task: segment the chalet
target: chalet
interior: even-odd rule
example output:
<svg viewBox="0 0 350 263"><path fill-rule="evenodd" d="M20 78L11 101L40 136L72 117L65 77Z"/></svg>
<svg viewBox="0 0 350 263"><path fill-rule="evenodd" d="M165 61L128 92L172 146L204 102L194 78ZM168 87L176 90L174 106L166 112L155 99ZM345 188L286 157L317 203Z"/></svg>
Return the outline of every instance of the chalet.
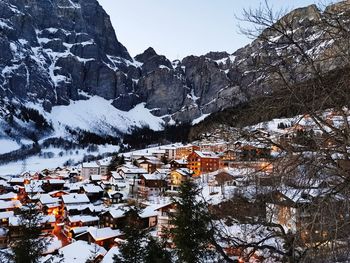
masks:
<svg viewBox="0 0 350 263"><path fill-rule="evenodd" d="M187 159L188 163L188 168L192 170L194 172L194 176L200 176L201 174L213 172L221 168L221 163L220 159L216 154L212 152L207 152L195 151L189 155Z"/></svg>
<svg viewBox="0 0 350 263"><path fill-rule="evenodd" d="M102 175L95 174L97 175L90 175L90 178L89 178L92 183L97 184L102 181Z"/></svg>
<svg viewBox="0 0 350 263"><path fill-rule="evenodd" d="M142 157L138 159L137 162L140 168L146 169L147 173L153 173L157 170L156 169L160 168L165 164L159 160L159 159L155 157L153 158L147 157Z"/></svg>
<svg viewBox="0 0 350 263"><path fill-rule="evenodd" d="M113 207L111 208L107 211L101 214L101 219L102 225L106 227L110 227L114 229L121 229L125 226L126 222L126 212L127 212L129 208L124 206L120 206L118 207ZM156 226L157 222L157 218L158 212L154 210L159 206L153 205L149 206L147 206L143 209L139 215L139 217L142 223L144 228L147 228Z"/></svg>
<svg viewBox="0 0 350 263"><path fill-rule="evenodd" d="M76 193L72 194L64 195L60 198L62 198L61 210L62 212L65 211L64 216L66 216L69 214L68 211L68 207L82 207L86 208L87 205L90 205L90 201L86 194L74 194Z"/></svg>
<svg viewBox="0 0 350 263"><path fill-rule="evenodd" d="M0 204L0 212L13 211L17 208L23 207L22 206L22 205L20 201L19 200L3 201L1 199Z"/></svg>
<svg viewBox="0 0 350 263"><path fill-rule="evenodd" d="M117 172L126 180L131 180L136 179L136 180L143 174L147 173L147 170L143 169L144 168L139 168L133 165L123 165L117 169Z"/></svg>
<svg viewBox="0 0 350 263"><path fill-rule="evenodd" d="M90 204L90 201L86 194L82 193L84 194L73 194L63 195L62 197L62 201L64 205L75 205Z"/></svg>
<svg viewBox="0 0 350 263"><path fill-rule="evenodd" d="M100 217L101 219L102 225L106 227L110 227L114 229L121 229L125 226L126 222L126 219L125 214L128 210L128 208L124 206L120 206L118 207L113 207L111 208L107 211L102 213Z"/></svg>
<svg viewBox="0 0 350 263"><path fill-rule="evenodd" d="M270 158L271 154L271 149L266 147L262 145L261 146L257 145L257 146L250 144L246 144L239 147L239 160L242 161L249 161L266 160Z"/></svg>
<svg viewBox="0 0 350 263"><path fill-rule="evenodd" d="M195 151L199 151L201 147L197 146L190 144L189 144L184 146L178 147L176 149L176 159L187 159L190 154Z"/></svg>
<svg viewBox="0 0 350 263"><path fill-rule="evenodd" d="M9 222L9 218L14 216L14 211L8 211L4 212L0 212L0 226L8 226Z"/></svg>
<svg viewBox="0 0 350 263"><path fill-rule="evenodd" d="M103 257L107 252L104 248L94 244L90 244L87 242L82 240L78 240L78 241L72 243L59 249L58 255L62 258L63 262L87 262L91 260L91 262L99 262L101 261ZM92 255L92 251L94 252Z"/></svg>
<svg viewBox="0 0 350 263"><path fill-rule="evenodd" d="M6 228L1 227L0 230L0 249L3 249L8 247L8 229Z"/></svg>
<svg viewBox="0 0 350 263"><path fill-rule="evenodd" d="M92 202L96 201L102 198L103 196L103 189L99 186L92 184L86 184L81 187L81 193L87 194L86 195L89 199Z"/></svg>
<svg viewBox="0 0 350 263"><path fill-rule="evenodd" d="M18 200L18 196L17 193L12 192L8 192L8 193L1 194L0 196L0 200L6 201L17 200Z"/></svg>
<svg viewBox="0 0 350 263"><path fill-rule="evenodd" d="M42 185L44 181L40 180L31 180L29 184L25 184L24 186L24 190L27 197L32 201L38 200L40 196L40 194L45 192L42 187Z"/></svg>
<svg viewBox="0 0 350 263"><path fill-rule="evenodd" d="M186 168L180 168L175 170L170 173L170 184L169 184L171 192L172 191L177 191L182 182L190 178L192 178L193 174L193 173L190 169Z"/></svg>
<svg viewBox="0 0 350 263"><path fill-rule="evenodd" d="M15 239L21 236L22 235L21 228L21 224L22 224L19 217L18 216L14 216L9 218L9 235L10 239ZM43 234L47 234L52 233L53 230L56 222L55 216L51 215L45 215L47 216L42 216L40 219L41 230Z"/></svg>
<svg viewBox="0 0 350 263"><path fill-rule="evenodd" d="M11 186L15 186L16 185L20 186L24 186L25 182L25 179L22 177L12 177L8 182Z"/></svg>
<svg viewBox="0 0 350 263"><path fill-rule="evenodd" d="M299 235L302 241L306 242L318 242L331 235L335 235L340 238L344 233L340 232L335 233L338 224L342 225L345 228L344 231L348 231L349 227L349 219L342 216L348 212L347 201L339 195L335 197L329 198L329 196L322 194L322 189L290 189L288 188L283 191L276 191L271 195L272 197L266 205L266 221L281 225L286 231L290 231ZM326 188L324 193L327 193Z"/></svg>
<svg viewBox="0 0 350 263"><path fill-rule="evenodd" d="M106 249L110 249L114 244L114 239L118 237L122 236L122 232L119 230L115 230L109 227L100 228L92 227L88 227L86 231L76 236L75 240L84 240L88 242L89 244L93 243L105 248Z"/></svg>
<svg viewBox="0 0 350 263"><path fill-rule="evenodd" d="M63 196L64 195L66 195L70 193L67 191L59 190L57 191L52 191L48 193L51 197L54 197L59 198Z"/></svg>
<svg viewBox="0 0 350 263"><path fill-rule="evenodd" d="M212 152L223 152L228 149L227 148L228 146L226 142L217 142L219 143L214 143L200 144L200 147L201 151Z"/></svg>
<svg viewBox="0 0 350 263"><path fill-rule="evenodd" d="M70 237L72 237L68 235L72 233L71 230L77 227L90 226L97 226L99 221L100 220L98 216L84 215L76 215L74 216L68 216L65 223L64 228L64 233Z"/></svg>
<svg viewBox="0 0 350 263"><path fill-rule="evenodd" d="M132 165L123 165L123 166L117 169L117 171L125 180L125 182L129 188L130 193L133 195L137 192L139 179L142 174L146 174L147 172L145 169L136 167Z"/></svg>
<svg viewBox="0 0 350 263"><path fill-rule="evenodd" d="M123 193L116 191L107 191L104 195L104 201L105 205L109 206L115 204L121 203L123 200Z"/></svg>
<svg viewBox="0 0 350 263"><path fill-rule="evenodd" d="M157 236L162 237L164 237L166 234L166 230L168 230L169 229L170 215L175 212L175 205L171 202L169 203L167 203L160 205L154 209L158 213L157 218Z"/></svg>
<svg viewBox="0 0 350 263"><path fill-rule="evenodd" d="M143 224L144 228L148 228L155 227L157 224L157 219L158 213L155 209L159 206L155 205L149 205L144 208L139 215L140 218Z"/></svg>
<svg viewBox="0 0 350 263"><path fill-rule="evenodd" d="M59 179L48 179L50 180L45 180L42 184L42 190L43 188L45 192L47 192L61 190L63 189L65 182L65 180Z"/></svg>
<svg viewBox="0 0 350 263"><path fill-rule="evenodd" d="M108 181L102 181L101 186L106 190L118 191L122 189L126 188L126 182L124 178L121 173L123 172L119 171L121 172L116 171L112 171L110 174Z"/></svg>
<svg viewBox="0 0 350 263"><path fill-rule="evenodd" d="M223 153L219 155L221 160L222 160L224 166L225 166L229 167L231 162L237 161L239 158L239 152L235 150L231 149L224 151Z"/></svg>
<svg viewBox="0 0 350 263"><path fill-rule="evenodd" d="M182 159L176 160L174 159L169 162L171 170L175 170L181 168L187 168L188 163L186 159Z"/></svg>
<svg viewBox="0 0 350 263"><path fill-rule="evenodd" d="M165 192L167 185L167 179L166 181L167 176L168 175L156 172L152 174L145 174L141 175L139 184L138 185L138 193L139 197L147 199L150 196L158 196L163 192Z"/></svg>
<svg viewBox="0 0 350 263"><path fill-rule="evenodd" d="M61 199L56 197L52 197L48 194L41 194L40 197L38 204L38 206L43 213L47 215L54 215L58 217L60 213L61 201Z"/></svg>

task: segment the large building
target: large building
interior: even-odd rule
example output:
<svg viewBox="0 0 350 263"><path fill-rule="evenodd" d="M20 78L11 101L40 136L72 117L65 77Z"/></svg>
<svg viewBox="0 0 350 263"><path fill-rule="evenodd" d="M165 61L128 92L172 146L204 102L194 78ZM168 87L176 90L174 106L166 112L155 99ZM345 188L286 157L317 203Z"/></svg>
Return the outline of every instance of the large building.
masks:
<svg viewBox="0 0 350 263"><path fill-rule="evenodd" d="M200 176L201 174L208 173L218 170L221 166L221 162L219 156L212 152L195 151L189 155L187 159L188 163L188 168L194 172L194 176Z"/></svg>
<svg viewBox="0 0 350 263"><path fill-rule="evenodd" d="M187 145L176 148L176 159L186 159L191 153L195 151L199 151L201 147L197 146L190 144L189 144Z"/></svg>

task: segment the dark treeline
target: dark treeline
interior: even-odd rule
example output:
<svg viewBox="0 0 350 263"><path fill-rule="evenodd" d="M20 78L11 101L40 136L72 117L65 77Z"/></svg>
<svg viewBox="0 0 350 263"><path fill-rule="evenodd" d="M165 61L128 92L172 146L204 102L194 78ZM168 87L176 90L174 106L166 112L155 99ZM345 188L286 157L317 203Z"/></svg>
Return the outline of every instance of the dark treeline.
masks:
<svg viewBox="0 0 350 263"><path fill-rule="evenodd" d="M164 144L178 142L187 142L191 126L190 124L182 124L174 126L165 126L163 130L157 131L152 130L148 127L139 128L135 128L131 134L126 134L124 137L123 143L127 145L132 149L144 148L149 145L154 144Z"/></svg>
<svg viewBox="0 0 350 263"><path fill-rule="evenodd" d="M100 145L107 144L117 145L121 142L120 141L119 137L108 135L101 135L84 130L74 130L67 127L68 132L72 134L77 142L82 145L86 146L92 144Z"/></svg>
<svg viewBox="0 0 350 263"><path fill-rule="evenodd" d="M41 149L39 145L35 143L31 145L24 145L19 149L8 153L2 154L0 156L0 164L3 164L19 160L28 158L28 157L36 155L40 153L41 151Z"/></svg>

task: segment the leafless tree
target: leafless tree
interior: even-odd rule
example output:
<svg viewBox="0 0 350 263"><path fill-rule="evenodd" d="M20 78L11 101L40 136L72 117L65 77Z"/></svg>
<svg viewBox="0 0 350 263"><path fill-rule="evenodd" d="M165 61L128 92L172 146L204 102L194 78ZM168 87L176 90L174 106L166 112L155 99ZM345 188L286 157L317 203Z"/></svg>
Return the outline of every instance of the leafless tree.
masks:
<svg viewBox="0 0 350 263"><path fill-rule="evenodd" d="M251 85L262 92L253 104L255 112L262 115L262 119L268 120L272 116L295 115L293 126L280 133L269 134L255 133L252 128L243 129L241 136L252 141L259 142L279 149L279 155L271 160L274 170L268 175L279 179L268 187L262 186L254 198L265 198L266 208L266 220L258 220L249 224L257 226L250 231L263 231L262 237L248 240L233 236L217 225L217 237L230 247L241 251L242 256L249 258L257 255L257 251L268 251L271 258L276 257L276 261L293 262L339 262L349 260L350 242L350 161L349 157L350 141L349 105L350 97L350 2L346 1L321 7L311 6L293 11L285 15L283 11L274 12L267 1L257 9L245 10L241 20L252 24L246 29L242 29L243 33L255 39L251 45L252 50L258 51L252 54L254 62L248 68L256 73L256 81ZM253 176L262 176L258 170Z"/></svg>

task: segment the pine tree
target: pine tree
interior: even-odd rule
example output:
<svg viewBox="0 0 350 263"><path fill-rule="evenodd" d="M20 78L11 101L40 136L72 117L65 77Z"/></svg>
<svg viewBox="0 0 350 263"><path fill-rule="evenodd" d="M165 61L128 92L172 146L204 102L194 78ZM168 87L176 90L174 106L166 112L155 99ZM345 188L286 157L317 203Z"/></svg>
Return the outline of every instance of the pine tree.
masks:
<svg viewBox="0 0 350 263"><path fill-rule="evenodd" d="M208 247L210 238L208 228L210 218L207 211L206 206L204 202L198 201L196 197L198 196L199 190L196 184L190 180L185 180L180 187L178 199L174 199L176 211L171 218L170 223L173 227L169 231L175 245L175 249L179 262L194 263L201 262L204 256L208 254Z"/></svg>
<svg viewBox="0 0 350 263"><path fill-rule="evenodd" d="M141 263L145 261L146 253L144 245L147 239L147 233L143 226L142 222L139 217L140 209L132 207L126 213L126 225L123 229L125 236L125 243L120 246L120 256L117 255L113 257L115 263Z"/></svg>
<svg viewBox="0 0 350 263"><path fill-rule="evenodd" d="M30 204L26 206L19 209L16 213L19 219L19 233L21 233L20 237L14 241L10 243L13 254L9 256L10 260L19 263L34 263L39 262L39 259L42 255L48 245L47 238L41 237L42 229L41 223L42 221L42 216L33 204Z"/></svg>
<svg viewBox="0 0 350 263"><path fill-rule="evenodd" d="M150 237L148 243L146 247L146 252L145 263L171 263L172 261L170 252L165 249L165 244L161 242L160 242L152 237Z"/></svg>

